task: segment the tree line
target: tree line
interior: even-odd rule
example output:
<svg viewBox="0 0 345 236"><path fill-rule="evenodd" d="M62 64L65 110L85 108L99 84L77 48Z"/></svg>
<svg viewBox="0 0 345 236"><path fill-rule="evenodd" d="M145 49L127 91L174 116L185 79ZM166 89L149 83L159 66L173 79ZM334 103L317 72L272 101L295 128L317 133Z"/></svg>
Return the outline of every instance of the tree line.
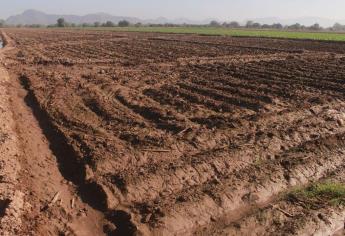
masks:
<svg viewBox="0 0 345 236"><path fill-rule="evenodd" d="M49 25L35 24L18 24L14 26L19 28L23 27L34 28L42 28L49 27L47 28L58 27L118 27L126 27L131 26L130 22L126 20L122 20L117 23L110 21L103 22L85 23L78 24L72 23L67 22L64 18L59 18L56 23L56 24ZM3 27L13 27L13 25L7 25L5 21L0 19L0 28ZM137 26L141 25L142 24L138 23Z"/></svg>
<svg viewBox="0 0 345 236"><path fill-rule="evenodd" d="M345 31L345 26L339 23L335 23L332 27L323 28L317 23L310 26L307 26L297 23L290 25L282 25L281 23L267 24L261 24L257 22L252 21L248 21L243 25L236 21L226 22L211 21L209 24L200 25L182 24L174 24L170 23L160 24L147 24L137 23L133 24L126 20L122 20L117 23L110 21L103 22L85 23L78 24L72 23L67 22L64 18L59 18L55 24L46 26L38 24L24 25L16 25L16 27L29 27L33 28L54 27L127 27L132 26L139 27L143 26L148 27L191 27L195 26L212 27L235 28L261 29L291 30L295 30L306 31L308 30L313 31ZM4 20L0 20L0 27L7 27L6 23Z"/></svg>
<svg viewBox="0 0 345 236"><path fill-rule="evenodd" d="M261 24L257 22L252 21L248 21L243 25L235 21L222 23L215 21L211 21L208 26L215 27L236 28L240 28L261 29L279 29L284 30L282 29L291 30L302 30L300 31L306 30L319 31L323 30L336 31L345 31L345 25L342 25L338 23L336 23L331 27L325 28L321 27L318 23L316 23L310 26L307 26L297 23L290 25L282 25L281 23L267 24Z"/></svg>
<svg viewBox="0 0 345 236"><path fill-rule="evenodd" d="M126 20L123 20L119 21L116 25L115 23L111 21L107 21L103 23L99 22L95 22L92 24L88 23L76 24L67 22L64 18L60 18L56 21L58 22L54 25L50 25L47 27L114 27L118 26L121 27L126 27L130 26L130 22Z"/></svg>

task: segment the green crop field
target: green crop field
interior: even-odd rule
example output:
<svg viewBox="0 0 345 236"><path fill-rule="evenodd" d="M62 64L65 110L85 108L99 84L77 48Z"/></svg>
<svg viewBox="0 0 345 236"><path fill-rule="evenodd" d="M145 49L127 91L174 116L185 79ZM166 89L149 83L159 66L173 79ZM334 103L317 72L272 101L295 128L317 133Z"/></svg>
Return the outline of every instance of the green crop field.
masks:
<svg viewBox="0 0 345 236"><path fill-rule="evenodd" d="M97 28L87 28L89 29L100 30L104 30L138 32L148 32L171 33L196 34L205 35L213 35L232 36L267 37L278 38L301 39L319 40L338 41L345 41L345 33L321 32L298 32L278 30L262 30L240 29L217 28L211 27L120 27L106 28L101 27Z"/></svg>

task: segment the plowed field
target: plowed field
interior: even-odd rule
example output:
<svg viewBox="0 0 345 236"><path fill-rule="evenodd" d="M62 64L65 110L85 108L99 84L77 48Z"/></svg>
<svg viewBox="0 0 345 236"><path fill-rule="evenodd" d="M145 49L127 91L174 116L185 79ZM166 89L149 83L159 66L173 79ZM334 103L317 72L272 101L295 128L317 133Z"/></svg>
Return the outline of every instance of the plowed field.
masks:
<svg viewBox="0 0 345 236"><path fill-rule="evenodd" d="M294 190L307 188L313 183L345 183L345 43L249 38L213 37L209 36L50 30L23 30L7 29L6 33L16 48L7 54L7 67L11 74L18 79L28 93L26 100L33 110L57 158L62 176L76 186L83 201L104 215L104 233L112 235L286 235L333 234L344 226L344 199L338 204L327 204L327 196L321 195L314 199L306 199L291 194Z"/></svg>

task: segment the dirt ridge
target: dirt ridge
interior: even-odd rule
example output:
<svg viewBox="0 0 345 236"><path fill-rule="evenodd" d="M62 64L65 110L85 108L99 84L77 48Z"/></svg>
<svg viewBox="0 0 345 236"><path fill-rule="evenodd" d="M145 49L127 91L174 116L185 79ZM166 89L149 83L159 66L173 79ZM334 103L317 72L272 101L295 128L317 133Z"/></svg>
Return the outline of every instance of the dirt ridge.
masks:
<svg viewBox="0 0 345 236"><path fill-rule="evenodd" d="M10 100L11 99L8 91L9 77L8 73L4 66L3 52L8 49L5 35L2 31L1 34L5 47L0 50L0 118L1 122L0 133L0 210L0 230L2 235L13 235L19 232L22 223L21 218L24 207L24 193L18 188L19 182L19 174L21 167L18 160L20 155L19 142L17 135L14 130L15 122L11 111Z"/></svg>
<svg viewBox="0 0 345 236"><path fill-rule="evenodd" d="M18 88L44 138L55 161L49 164L44 157L38 157L43 165L54 168L53 183L64 182L61 186L70 189L64 197L65 201L76 195L78 205L87 209L87 217L74 217L70 208L65 206L52 208L48 213L58 217L64 214L75 220L97 219L99 230L110 235L216 235L228 232L243 232L232 228L242 224L261 231L255 213L267 211L267 224L283 233L290 228L297 235L303 235L306 229L320 226L331 234L338 226L337 208L326 206L313 212L334 222L330 228L319 223L313 224L313 217L305 213L305 219L292 220L277 208L270 209L271 204L279 206L281 210L290 209L303 215L308 209L293 205L284 197L290 191L330 177L333 172L341 173L344 168L345 120L344 97L345 85L342 78L345 73L344 58L345 48L326 43L263 39L245 39L175 35L170 40L154 40L159 34L122 33L112 32L31 30L7 29L17 46L16 50L6 55L10 75L21 82ZM70 222L59 220L57 229L63 232L70 231ZM276 224L268 218L280 211ZM29 140L28 148L39 144L37 140ZM30 160L31 168L42 169ZM295 227L298 222L305 223L306 227ZM28 130L23 123L21 130ZM342 183L343 179L335 179Z"/></svg>

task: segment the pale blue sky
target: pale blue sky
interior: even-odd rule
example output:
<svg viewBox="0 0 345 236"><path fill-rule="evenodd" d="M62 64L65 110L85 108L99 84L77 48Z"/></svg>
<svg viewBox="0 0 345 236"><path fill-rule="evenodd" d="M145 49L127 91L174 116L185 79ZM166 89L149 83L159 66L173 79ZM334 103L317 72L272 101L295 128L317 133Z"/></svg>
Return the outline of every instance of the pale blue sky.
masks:
<svg viewBox="0 0 345 236"><path fill-rule="evenodd" d="M335 20L338 19L345 19L345 0L55 0L51 1L47 0L1 0L0 13L0 18L5 18L11 15L20 13L25 10L30 9L42 10L48 13L69 14L83 14L99 12L104 12L116 15L140 17L141 18L155 18L161 16L169 18L178 18L182 17L194 19L216 18L222 20L244 20L250 18L275 17L286 18L293 18L309 16L330 18Z"/></svg>

